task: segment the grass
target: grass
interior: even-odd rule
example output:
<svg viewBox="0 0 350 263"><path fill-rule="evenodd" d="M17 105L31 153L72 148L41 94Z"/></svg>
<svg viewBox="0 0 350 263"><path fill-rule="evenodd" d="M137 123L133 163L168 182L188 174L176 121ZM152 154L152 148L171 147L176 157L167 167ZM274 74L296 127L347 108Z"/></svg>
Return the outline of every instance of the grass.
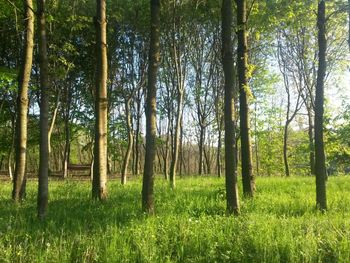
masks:
<svg viewBox="0 0 350 263"><path fill-rule="evenodd" d="M257 183L258 189L254 200L241 200L241 216L234 218L225 215L225 201L224 180L212 177L191 177L177 180L177 188L173 191L161 178L157 178L155 187L156 205L156 215L149 217L140 212L140 203L141 180L130 181L128 185L122 186L116 181L109 183L109 200L101 204L90 199L90 182L50 181L50 198L48 218L43 224L36 220L36 182L29 182L27 200L20 205L16 205L10 200L11 184L7 182L1 182L0 189L0 262L238 262L350 262L350 177L331 177L328 182L328 197L329 211L324 215L315 210L315 195L314 178L309 177L281 178L258 178Z"/></svg>

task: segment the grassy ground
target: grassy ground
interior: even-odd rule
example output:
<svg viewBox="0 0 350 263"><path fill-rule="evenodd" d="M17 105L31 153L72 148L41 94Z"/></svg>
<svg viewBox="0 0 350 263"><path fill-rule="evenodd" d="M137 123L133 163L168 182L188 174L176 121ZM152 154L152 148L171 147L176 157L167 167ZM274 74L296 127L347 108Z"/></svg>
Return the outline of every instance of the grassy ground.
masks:
<svg viewBox="0 0 350 263"><path fill-rule="evenodd" d="M90 182L50 181L50 199L48 219L44 224L36 221L36 182L29 182L27 200L22 204L17 206L9 199L11 188L10 182L0 182L0 262L238 262L350 262L350 177L333 177L329 179L328 186L329 213L321 214L314 209L314 178L259 178L257 182L258 190L254 200L241 200L241 216L234 218L225 216L224 179L201 177L178 179L177 190L171 191L166 183L160 178L156 180L155 192L156 198L156 216L147 217L140 212L140 198L141 180L135 180L123 187L117 181L109 184L109 200L102 204L90 200Z"/></svg>

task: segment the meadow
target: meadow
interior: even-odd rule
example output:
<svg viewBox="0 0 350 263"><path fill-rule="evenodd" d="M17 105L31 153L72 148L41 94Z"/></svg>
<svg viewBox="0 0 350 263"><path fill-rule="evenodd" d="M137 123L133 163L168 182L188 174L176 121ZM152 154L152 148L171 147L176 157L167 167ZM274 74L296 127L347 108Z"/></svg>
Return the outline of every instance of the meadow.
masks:
<svg viewBox="0 0 350 263"><path fill-rule="evenodd" d="M141 178L129 181L127 185L122 186L118 181L108 182L109 198L104 204L90 199L90 181L49 181L50 192L48 216L46 222L39 222L36 217L36 201L37 181L28 181L27 199L21 205L16 205L10 200L11 182L0 182L0 262L240 262L350 262L350 178L343 176L329 178L327 185L329 210L324 215L315 209L315 189L313 177L271 178L257 178L257 193L253 200L241 199L241 215L237 217L227 216L225 212L225 202L224 179L213 177L187 177L178 179L176 190L170 190L168 183L160 177L156 179L155 191L156 213L153 217L141 213Z"/></svg>

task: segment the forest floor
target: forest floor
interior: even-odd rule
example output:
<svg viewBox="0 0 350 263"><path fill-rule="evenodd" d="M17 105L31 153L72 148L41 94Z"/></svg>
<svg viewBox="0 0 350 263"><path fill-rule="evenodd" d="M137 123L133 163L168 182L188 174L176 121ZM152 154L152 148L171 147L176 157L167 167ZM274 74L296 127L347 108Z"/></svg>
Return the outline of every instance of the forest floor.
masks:
<svg viewBox="0 0 350 263"><path fill-rule="evenodd" d="M273 178L258 178L256 195L253 200L241 199L241 215L237 217L225 216L224 178L210 177L190 177L178 179L176 190L170 190L168 183L160 177L156 179L155 192L156 215L147 216L141 212L141 179L132 180L125 187L115 180L108 185L109 199L103 203L90 200L90 183L86 181L50 181L50 199L48 216L46 222L39 222L36 217L36 198L37 182L33 181L28 182L27 198L21 205L15 205L10 199L11 183L2 181L0 185L0 262L239 262L350 262L350 177L329 177L328 184L328 197L329 211L323 215L315 209L315 196L314 177Z"/></svg>

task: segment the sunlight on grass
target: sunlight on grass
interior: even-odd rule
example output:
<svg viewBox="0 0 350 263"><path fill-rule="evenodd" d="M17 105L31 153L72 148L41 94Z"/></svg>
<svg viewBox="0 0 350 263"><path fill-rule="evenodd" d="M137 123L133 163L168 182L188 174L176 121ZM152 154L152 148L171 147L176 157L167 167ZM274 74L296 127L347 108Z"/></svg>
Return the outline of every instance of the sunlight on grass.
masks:
<svg viewBox="0 0 350 263"><path fill-rule="evenodd" d="M315 210L315 200L314 178L309 177L295 178L258 178L257 183L258 188L254 200L241 200L242 214L236 218L225 216L225 201L224 180L212 177L192 177L179 180L175 190L170 190L168 183L157 177L155 186L156 204L156 215L149 217L141 213L141 179L130 181L128 185L122 186L116 181L109 183L109 199L103 203L90 200L90 182L51 181L49 214L46 222L40 224L36 219L36 182L28 182L28 199L22 204L17 206L9 199L12 185L8 182L0 185L0 262L233 262L350 262L350 180L346 177L330 177L328 183L328 193L329 211L325 214L321 214Z"/></svg>

